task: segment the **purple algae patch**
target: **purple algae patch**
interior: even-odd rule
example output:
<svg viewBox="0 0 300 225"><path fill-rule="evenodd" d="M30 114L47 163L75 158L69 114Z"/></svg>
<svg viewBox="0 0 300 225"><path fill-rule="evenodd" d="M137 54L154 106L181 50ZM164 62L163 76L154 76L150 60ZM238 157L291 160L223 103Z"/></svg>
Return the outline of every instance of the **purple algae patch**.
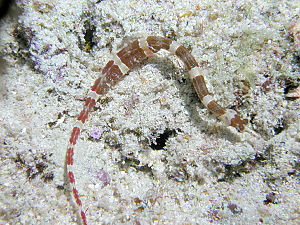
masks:
<svg viewBox="0 0 300 225"><path fill-rule="evenodd" d="M95 128L90 131L90 136L94 139L100 139L100 138L102 135L102 130L98 127Z"/></svg>

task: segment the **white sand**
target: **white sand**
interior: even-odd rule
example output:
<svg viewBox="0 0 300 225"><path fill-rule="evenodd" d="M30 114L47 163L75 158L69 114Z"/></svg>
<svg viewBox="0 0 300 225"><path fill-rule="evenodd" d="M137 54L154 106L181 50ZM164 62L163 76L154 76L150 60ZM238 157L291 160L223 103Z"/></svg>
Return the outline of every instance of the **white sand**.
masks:
<svg viewBox="0 0 300 225"><path fill-rule="evenodd" d="M209 89L223 106L235 108L246 117L251 118L251 128L266 140L264 147L256 140L223 125L199 102L181 62L175 57L171 57L163 51L143 65L133 71L98 102L87 123L77 146L75 159L77 184L90 224L260 224L299 224L299 163L298 159L300 147L299 98L294 100L285 98L284 91L299 84L299 46L295 45L296 41L289 38L288 27L296 23L300 13L300 0L272 1L250 1L130 0L78 1L24 1L18 0L19 15L15 12L0 21L0 54L1 58L0 105L0 224L77 224L74 209L69 201L64 176L65 151L74 121L84 103L76 98L84 98L92 84L115 50L122 46L123 41L152 34L175 39L189 49L204 69ZM157 150L150 148L150 143L167 130L174 132L167 138L163 149ZM89 54L86 50L85 32L95 28L92 39L95 44ZM89 132L98 127L103 133L99 140L92 140ZM110 184L104 187L101 177L103 171L110 176ZM276 198L268 204L264 204L267 195L273 192ZM236 204L236 211L228 209Z"/></svg>

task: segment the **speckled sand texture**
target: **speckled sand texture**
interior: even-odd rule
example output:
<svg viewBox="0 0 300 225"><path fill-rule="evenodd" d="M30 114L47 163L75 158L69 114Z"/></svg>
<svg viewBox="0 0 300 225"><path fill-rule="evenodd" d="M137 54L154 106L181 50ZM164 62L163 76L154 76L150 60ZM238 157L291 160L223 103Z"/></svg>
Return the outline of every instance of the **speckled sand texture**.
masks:
<svg viewBox="0 0 300 225"><path fill-rule="evenodd" d="M108 93L100 98L90 116L76 146L75 165L76 182L87 214L89 224L294 224L300 224L299 205L299 154L300 150L299 97L289 98L285 96L300 84L300 0L273 1L257 0L252 1L182 0L52 0L18 0L7 17L0 20L0 224L69 224L77 224L75 209L69 200L68 187L65 176L65 154L72 127L83 105L83 100L92 84L115 51L131 40L151 34L170 38L179 42L189 49L203 68L208 88L221 105L234 109L250 120L250 127L259 135L260 139L242 134L218 121L199 101L182 63L176 58L163 51L134 70Z"/></svg>

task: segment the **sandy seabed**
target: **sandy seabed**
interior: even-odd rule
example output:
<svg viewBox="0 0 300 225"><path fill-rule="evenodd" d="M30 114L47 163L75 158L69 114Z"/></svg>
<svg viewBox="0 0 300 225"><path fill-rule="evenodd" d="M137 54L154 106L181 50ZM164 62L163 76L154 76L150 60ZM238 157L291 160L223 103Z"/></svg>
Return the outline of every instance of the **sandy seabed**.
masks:
<svg viewBox="0 0 300 225"><path fill-rule="evenodd" d="M138 0L80 0L74 1L18 0L7 16L0 21L0 201L0 224L77 224L76 212L69 195L68 185L65 176L65 154L72 127L83 105L83 100L94 81L113 54L127 42L143 36L154 35L168 37L182 44L191 51L203 69L208 88L222 106L238 110L240 114L249 119L249 127L259 135L258 139L238 132L220 122L199 101L181 61L163 50L130 73L127 77L112 88L105 96L101 96L91 114L78 141L74 158L76 182L90 224L299 224L299 155L300 149L299 98L290 98L285 95L299 86L300 74L300 18L300 0L272 1L254 1Z"/></svg>

